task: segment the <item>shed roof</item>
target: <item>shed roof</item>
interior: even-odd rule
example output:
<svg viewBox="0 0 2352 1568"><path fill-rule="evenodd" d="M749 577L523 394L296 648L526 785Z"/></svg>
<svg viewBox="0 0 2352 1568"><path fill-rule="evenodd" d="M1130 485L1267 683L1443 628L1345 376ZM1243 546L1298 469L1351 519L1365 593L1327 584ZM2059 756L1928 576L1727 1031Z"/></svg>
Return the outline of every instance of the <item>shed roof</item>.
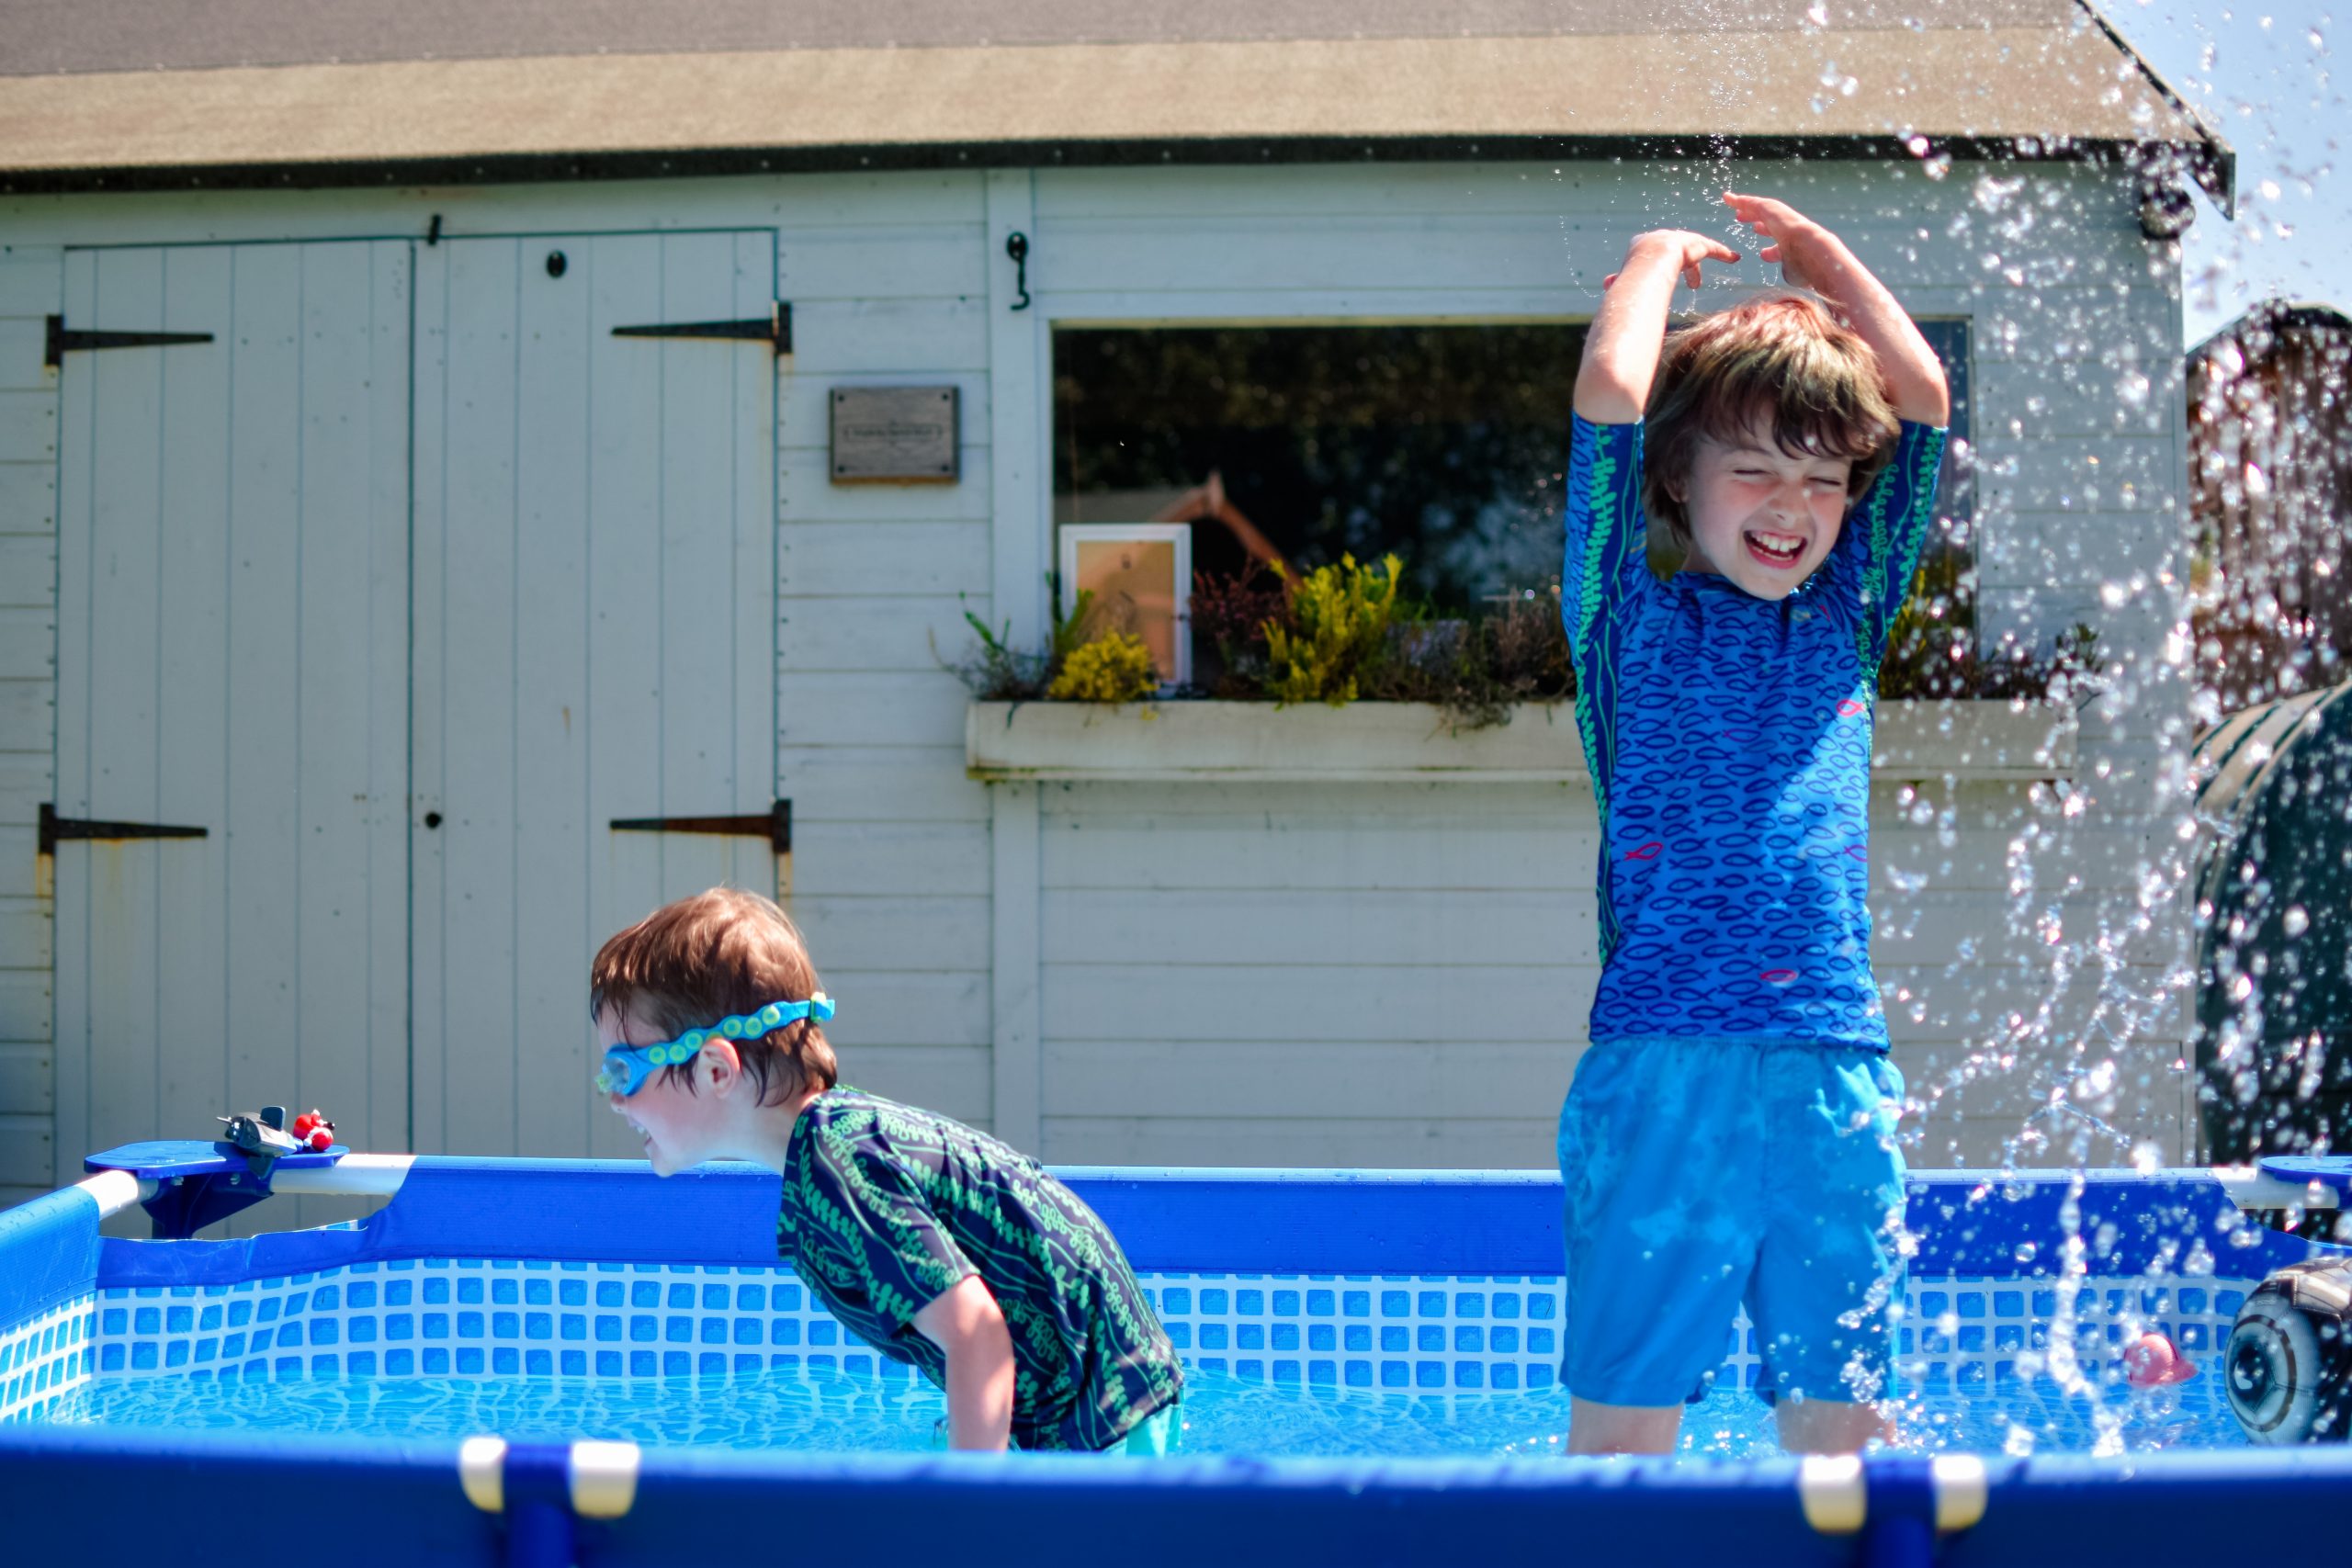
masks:
<svg viewBox="0 0 2352 1568"><path fill-rule="evenodd" d="M2352 317L2326 301L2293 300L2275 297L2259 301L2189 349L2184 358L2193 375L2217 355L2234 352L2239 358L2260 357L2275 350L2280 335L2292 332L2331 334L2352 342Z"/></svg>
<svg viewBox="0 0 2352 1568"><path fill-rule="evenodd" d="M8 0L0 41L0 186L17 189L204 184L330 184L764 168L1191 158L1581 154L1632 146L1883 155L1917 139L1961 152L2055 154L2151 147L2182 149L2216 197L2226 199L2231 152L2085 0L1198 0L1165 7L1116 0Z"/></svg>

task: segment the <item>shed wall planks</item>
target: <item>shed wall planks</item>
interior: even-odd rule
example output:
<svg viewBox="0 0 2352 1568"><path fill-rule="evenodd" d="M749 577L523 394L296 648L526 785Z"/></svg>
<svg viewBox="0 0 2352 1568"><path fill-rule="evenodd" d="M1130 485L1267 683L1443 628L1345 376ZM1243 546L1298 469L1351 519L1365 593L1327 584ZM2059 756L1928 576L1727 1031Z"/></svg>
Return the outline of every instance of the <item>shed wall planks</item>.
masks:
<svg viewBox="0 0 2352 1568"><path fill-rule="evenodd" d="M615 326L757 317L774 299L774 234L579 234L447 242L426 259L421 283L419 471L429 492L418 508L415 696L419 803L442 819L415 832L417 1140L423 1149L622 1156L638 1150L585 1085L593 1067L585 1013L589 959L605 937L671 898L721 883L775 892L778 867L767 839L612 830L613 818L765 814L775 796L775 360L763 344L613 336Z"/></svg>
<svg viewBox="0 0 2352 1568"><path fill-rule="evenodd" d="M139 1137L201 1135L217 1111L304 1099L333 1105L345 1137L396 1148L407 1140L405 860L409 245L398 243L72 252L66 262L65 310L86 321L214 333L214 343L73 356L61 378L65 435L60 493L58 807L62 815L206 827L207 839L66 842L57 853L57 1177L74 1179L85 1151ZM307 1203L291 1216L314 1222L337 1211Z"/></svg>
<svg viewBox="0 0 2352 1568"><path fill-rule="evenodd" d="M1695 168L1468 164L842 175L412 192L225 193L15 200L0 215L0 350L63 300L67 245L415 233L445 211L444 243L419 249L417 591L415 814L442 809L451 831L416 840L416 903L466 914L415 924L420 1121L440 1147L619 1149L585 1098L551 1090L579 1070L575 978L611 924L693 881L763 874L760 852L617 838L600 855L555 852L610 816L763 809L769 791L794 800L797 910L845 1009L836 1028L850 1078L1008 1131L1053 1159L1541 1165L1589 1002L1593 825L1589 793L1514 786L979 785L963 775L960 693L938 663L969 646L966 612L1036 639L1049 550L1050 330L1054 322L1581 318L1635 228L1717 220ZM1982 627L2041 634L2088 618L2116 652L2154 654L2163 621L2101 587L2159 578L2177 542L2185 447L2177 429L2177 278L2151 269L2125 190L2103 173L2055 163L1984 189L1965 165L1939 184L1910 164L1759 165L1753 178L1838 224L1915 310L1971 320L1976 370ZM2075 815L2018 785L1875 789L1873 885L1903 1061L1960 1158L1993 1156L2025 1111L1968 1076L2016 1013L2059 1019L2061 1056L2085 1050L2094 998L2153 986L2177 910L2122 943L2106 987L2085 976L2098 934L2127 931L2145 878L2177 852L2160 763L2187 699L2159 680L2086 727ZM15 1136L87 1088L86 1066L50 1049L51 987L74 987L68 932L43 944L29 817L93 699L86 674L40 659L59 608L38 581L0 596L0 1113ZM830 387L954 384L965 408L963 480L954 487L831 487L823 469ZM93 564L54 520L98 497L59 483L58 387L0 370L0 560L87 581ZM650 288L667 316L747 314L794 300L796 354L776 362L746 349L719 378L690 379L706 345L609 340ZM493 1071L449 1031L529 1035L488 1103L471 1103ZM267 561L216 570L232 610L286 584ZM1203 1106L1191 1070L1256 1067L1239 1105ZM1012 313L1005 234L1029 234L1031 310ZM2186 1154L2153 1089L2115 1114ZM2004 274L1952 236L2008 222ZM263 762L281 742L231 720L220 746ZM540 287L551 248L569 253L572 295ZM139 505L140 475L108 473L106 506ZM507 978L458 983L449 944ZM156 556L149 576L173 582L199 565ZM2072 969L2035 948L2054 918ZM651 431L661 462L614 459ZM119 367L125 407L159 395ZM2071 221L2018 227L2023 202ZM259 660L258 630L217 633ZM321 1026L289 1003L287 1039ZM488 854L456 851L460 819ZM262 497L250 527L284 526ZM458 756L450 734L497 739Z"/></svg>

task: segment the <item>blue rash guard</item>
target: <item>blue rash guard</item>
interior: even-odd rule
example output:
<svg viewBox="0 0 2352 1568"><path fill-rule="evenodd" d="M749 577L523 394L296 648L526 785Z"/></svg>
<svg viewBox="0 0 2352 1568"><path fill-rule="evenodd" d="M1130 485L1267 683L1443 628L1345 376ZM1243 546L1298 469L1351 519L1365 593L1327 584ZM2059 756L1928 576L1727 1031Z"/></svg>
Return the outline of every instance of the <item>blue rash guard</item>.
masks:
<svg viewBox="0 0 2352 1568"><path fill-rule="evenodd" d="M1577 680L1576 712L1600 814L1601 853L1598 882L1602 974L1589 1021L1593 1043L1702 1037L1886 1050L1887 1030L1869 964L1868 801L1878 669L1929 528L1945 432L1904 423L1894 459L1849 512L1836 545L1817 572L1782 601L1757 599L1717 574L1681 573L1661 583L1647 568L1641 424L1596 425L1575 418L1567 490L1562 605Z"/></svg>

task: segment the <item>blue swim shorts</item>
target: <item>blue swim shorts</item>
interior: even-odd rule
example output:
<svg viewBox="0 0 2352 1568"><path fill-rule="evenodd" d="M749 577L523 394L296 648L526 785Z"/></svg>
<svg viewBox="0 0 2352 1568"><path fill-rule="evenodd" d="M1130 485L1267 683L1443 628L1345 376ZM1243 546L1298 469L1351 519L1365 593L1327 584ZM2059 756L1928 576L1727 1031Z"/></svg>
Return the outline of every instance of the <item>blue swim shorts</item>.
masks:
<svg viewBox="0 0 2352 1568"><path fill-rule="evenodd" d="M1903 1079L1883 1055L1852 1048L1723 1039L1654 1038L1594 1045L1580 1061L1561 1116L1557 1149L1566 1189L1566 1297L1563 1383L1581 1399L1618 1405L1664 1407L1700 1398L1724 1358L1736 1309L1744 1302L1755 1328L1761 1394L1867 1402L1888 1393L1891 1305L1902 1300L1903 1161L1893 1139Z"/></svg>

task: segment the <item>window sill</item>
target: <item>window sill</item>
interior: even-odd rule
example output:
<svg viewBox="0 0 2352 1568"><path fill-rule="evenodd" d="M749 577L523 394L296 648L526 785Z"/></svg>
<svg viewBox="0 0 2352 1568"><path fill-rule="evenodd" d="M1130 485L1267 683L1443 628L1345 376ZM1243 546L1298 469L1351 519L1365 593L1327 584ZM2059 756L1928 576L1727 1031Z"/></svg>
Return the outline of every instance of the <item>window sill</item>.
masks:
<svg viewBox="0 0 2352 1568"><path fill-rule="evenodd" d="M1049 702L971 704L967 719L967 773L980 781L1125 781L1589 783L1572 709L1566 705L1519 705L1506 726L1449 732L1442 711L1427 705L1367 702L1278 707L1270 703L1182 701L1123 705ZM1873 776L1889 780L2025 781L2071 778L2076 766L2078 724L2071 708L2003 701L1883 701L1877 712Z"/></svg>

